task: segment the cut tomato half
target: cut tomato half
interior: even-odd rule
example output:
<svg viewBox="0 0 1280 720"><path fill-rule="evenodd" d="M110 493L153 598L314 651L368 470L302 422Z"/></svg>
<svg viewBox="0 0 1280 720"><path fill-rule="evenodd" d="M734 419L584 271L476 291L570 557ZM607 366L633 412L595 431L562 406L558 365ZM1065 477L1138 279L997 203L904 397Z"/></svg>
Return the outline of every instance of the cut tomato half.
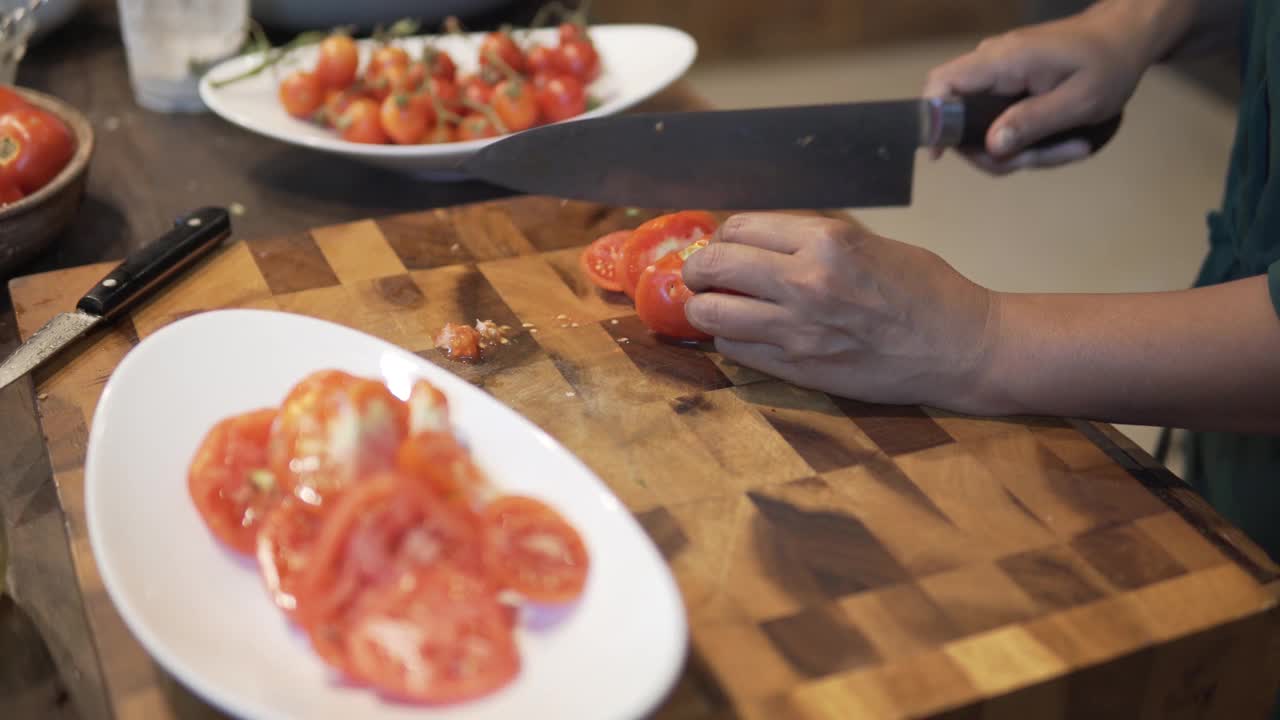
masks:
<svg viewBox="0 0 1280 720"><path fill-rule="evenodd" d="M643 271L636 289L635 302L638 316L645 325L657 335L679 340L708 340L711 336L697 329L688 321L685 311L686 303L694 294L684 283L682 273L685 259L708 245L708 240L704 238L693 243L679 251L668 254Z"/></svg>
<svg viewBox="0 0 1280 720"><path fill-rule="evenodd" d="M639 226L624 243L617 271L624 292L633 299L641 273L669 253L683 249L697 240L713 234L717 226L714 216L704 211L683 211L657 217Z"/></svg>
<svg viewBox="0 0 1280 720"><path fill-rule="evenodd" d="M485 564L488 571L501 586L512 590L536 602L566 602L577 598L584 588L590 564L586 548L578 532L554 509L538 500L524 496L508 495L499 498L488 504L481 513L485 536Z"/></svg>
<svg viewBox="0 0 1280 720"><path fill-rule="evenodd" d="M216 424L207 434L193 459L188 471L188 490L204 522L219 541L239 553L250 554L254 552L257 533L266 516L279 501L281 495L268 461L268 443L272 427L277 414L274 409L262 409L226 418Z"/></svg>
<svg viewBox="0 0 1280 720"><path fill-rule="evenodd" d="M393 698L439 704L455 703L484 696L508 684L518 673L521 665L508 610L497 600L491 586L479 577L446 565L417 570L378 590L358 612L347 630L345 642L350 673Z"/></svg>
<svg viewBox="0 0 1280 720"><path fill-rule="evenodd" d="M629 229L606 234L593 242L580 255L580 264L583 271L594 284L607 291L616 292L622 291L623 287L619 275L619 266L624 242L633 234Z"/></svg>

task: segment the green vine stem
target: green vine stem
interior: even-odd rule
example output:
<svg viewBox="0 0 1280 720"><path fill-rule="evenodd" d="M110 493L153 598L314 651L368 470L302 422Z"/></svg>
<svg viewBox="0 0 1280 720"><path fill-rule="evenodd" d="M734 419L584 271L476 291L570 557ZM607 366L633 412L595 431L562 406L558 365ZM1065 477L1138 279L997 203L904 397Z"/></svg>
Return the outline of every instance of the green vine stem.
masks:
<svg viewBox="0 0 1280 720"><path fill-rule="evenodd" d="M502 135L510 134L510 132L497 114L490 105L478 103L465 96L462 100L463 104L469 108L484 115L497 131Z"/></svg>

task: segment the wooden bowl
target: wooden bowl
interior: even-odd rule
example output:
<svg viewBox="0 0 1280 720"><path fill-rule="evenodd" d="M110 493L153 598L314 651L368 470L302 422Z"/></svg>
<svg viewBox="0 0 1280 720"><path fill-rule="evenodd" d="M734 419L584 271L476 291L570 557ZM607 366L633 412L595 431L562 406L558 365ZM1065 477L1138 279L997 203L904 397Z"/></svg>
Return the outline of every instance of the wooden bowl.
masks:
<svg viewBox="0 0 1280 720"><path fill-rule="evenodd" d="M83 200L88 169L94 146L94 135L90 123L79 111L54 97L24 88L13 88L33 105L58 116L67 126L74 137L76 146L72 157L62 171L43 187L19 201L0 208L0 277L7 277L10 272L43 251L74 220Z"/></svg>

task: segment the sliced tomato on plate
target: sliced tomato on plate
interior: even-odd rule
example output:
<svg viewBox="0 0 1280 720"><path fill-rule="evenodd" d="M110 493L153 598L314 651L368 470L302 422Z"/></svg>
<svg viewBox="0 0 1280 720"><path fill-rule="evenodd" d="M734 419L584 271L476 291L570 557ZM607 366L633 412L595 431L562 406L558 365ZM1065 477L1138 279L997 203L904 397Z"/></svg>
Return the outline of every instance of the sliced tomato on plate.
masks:
<svg viewBox="0 0 1280 720"><path fill-rule="evenodd" d="M408 431L410 435L428 431L445 431L450 429L447 397L436 387L426 380L419 380L413 385L408 401Z"/></svg>
<svg viewBox="0 0 1280 720"><path fill-rule="evenodd" d="M268 515L257 537L256 551L260 574L275 604L291 618L297 606L296 592L299 580L321 531L328 508L304 502L293 496L286 496Z"/></svg>
<svg viewBox="0 0 1280 720"><path fill-rule="evenodd" d="M382 382L352 376L344 372L329 370L309 375L291 391L282 404L279 416L271 435L270 452L272 466L284 489L313 504L321 504L326 494L353 484L370 474L393 467L395 454L407 433L408 406L392 394Z"/></svg>
<svg viewBox="0 0 1280 720"><path fill-rule="evenodd" d="M193 459L188 471L188 490L203 520L218 540L239 553L250 554L254 552L257 532L265 517L279 501L281 494L270 468L268 457L268 440L277 414L275 409L268 408L237 415L221 420L207 433Z"/></svg>
<svg viewBox="0 0 1280 720"><path fill-rule="evenodd" d="M509 495L498 498L486 505L481 514L485 540L485 565L488 572L502 587L510 589L533 601L557 603L570 601L582 594L590 564L589 555L579 533L555 510L541 501L525 496Z"/></svg>
<svg viewBox="0 0 1280 720"><path fill-rule="evenodd" d="M706 340L712 337L690 325L685 313L685 304L694 294L684 283L682 273L684 262L691 255L706 246L709 241L704 238L679 251L668 254L643 271L638 282L635 295L637 315L646 326L657 335L680 340Z"/></svg>
<svg viewBox="0 0 1280 720"><path fill-rule="evenodd" d="M508 610L497 599L490 585L478 576L445 565L419 569L373 592L349 625L345 639L349 669L354 676L391 696L412 701L440 704L460 702L484 696L506 685L519 673L521 663Z"/></svg>
<svg viewBox="0 0 1280 720"><path fill-rule="evenodd" d="M633 232L629 230L621 230L603 236L592 242L583 252L580 257L580 265L583 271L594 284L607 291L618 292L624 289L619 275L623 246Z"/></svg>
<svg viewBox="0 0 1280 720"><path fill-rule="evenodd" d="M682 211L657 217L644 223L634 230L624 244L617 272L623 291L634 300L636 286L643 271L669 253L683 249L698 240L714 233L718 223L710 213L703 211Z"/></svg>
<svg viewBox="0 0 1280 720"><path fill-rule="evenodd" d="M445 562L479 573L481 563L478 519L467 508L440 500L430 489L395 472L383 472L343 491L332 507L297 588L297 619L310 630L321 630L324 625L343 622L360 603L359 597L366 589L396 581L409 571Z"/></svg>
<svg viewBox="0 0 1280 720"><path fill-rule="evenodd" d="M420 480L443 500L468 504L480 498L486 486L484 475L472 461L466 450L450 431L427 431L416 433L405 440L397 455L397 468L407 477Z"/></svg>

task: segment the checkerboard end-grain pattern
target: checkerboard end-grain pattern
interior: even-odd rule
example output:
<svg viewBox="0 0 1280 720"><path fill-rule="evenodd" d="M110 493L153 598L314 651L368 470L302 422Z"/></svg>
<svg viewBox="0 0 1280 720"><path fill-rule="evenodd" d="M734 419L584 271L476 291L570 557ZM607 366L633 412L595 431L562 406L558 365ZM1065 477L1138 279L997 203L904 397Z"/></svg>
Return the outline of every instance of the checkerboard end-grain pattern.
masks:
<svg viewBox="0 0 1280 720"><path fill-rule="evenodd" d="M127 350L165 325L198 312L237 307L265 308L320 317L379 336L461 375L544 427L600 474L637 516L672 566L685 598L695 650L691 664L659 716L796 718L891 717L1244 718L1266 706L1275 691L1273 598L1263 589L1278 576L1270 561L1145 457L1096 425L1031 418L983 421L931 410L872 406L805 390L741 368L705 348L663 345L646 332L626 300L594 290L578 268L577 253L593 237L642 222L649 214L542 198L519 198L330 227L283 238L253 238L227 246L115 325L37 374L39 405L91 626L118 715L189 716L194 705L177 705L172 684L125 629L100 583L84 527L82 471L87 430L104 383ZM18 279L11 284L20 330L26 337L104 274L104 265ZM479 366L451 363L431 346L442 323L478 319L512 327L510 342Z"/></svg>

